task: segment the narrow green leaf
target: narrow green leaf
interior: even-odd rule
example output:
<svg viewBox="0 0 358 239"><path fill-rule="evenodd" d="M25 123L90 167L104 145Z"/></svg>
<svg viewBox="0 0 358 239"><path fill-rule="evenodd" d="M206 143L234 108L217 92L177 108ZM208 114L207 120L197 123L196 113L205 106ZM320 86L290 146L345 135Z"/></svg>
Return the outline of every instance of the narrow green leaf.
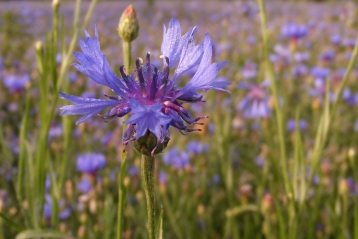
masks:
<svg viewBox="0 0 358 239"><path fill-rule="evenodd" d="M18 234L15 239L20 239L45 238L71 238L70 236L60 232L54 231L36 230L27 230Z"/></svg>
<svg viewBox="0 0 358 239"><path fill-rule="evenodd" d="M156 239L163 239L163 213L164 215L163 211L164 213L163 207L161 207L161 210L157 225L156 232Z"/></svg>
<svg viewBox="0 0 358 239"><path fill-rule="evenodd" d="M0 211L0 216L3 220L6 223L16 229L20 231L21 230L23 230L23 228L19 225L14 222L9 218L2 213Z"/></svg>

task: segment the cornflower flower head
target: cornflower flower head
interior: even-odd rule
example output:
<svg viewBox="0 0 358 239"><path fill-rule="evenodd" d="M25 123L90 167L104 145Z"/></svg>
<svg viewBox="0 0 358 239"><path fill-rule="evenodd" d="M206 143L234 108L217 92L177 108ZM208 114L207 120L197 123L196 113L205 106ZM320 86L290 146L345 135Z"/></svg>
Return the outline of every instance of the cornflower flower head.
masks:
<svg viewBox="0 0 358 239"><path fill-rule="evenodd" d="M326 62L330 62L333 61L333 60L335 56L335 52L331 50L327 50L323 52L322 52L319 57L319 59Z"/></svg>
<svg viewBox="0 0 358 239"><path fill-rule="evenodd" d="M290 132L294 132L296 129L296 121L293 119L291 119L287 121L287 127ZM307 123L306 121L301 119L298 124L299 126L299 130L302 131L306 129L307 127Z"/></svg>
<svg viewBox="0 0 358 239"><path fill-rule="evenodd" d="M77 159L77 170L84 173L95 174L97 173L97 171L104 168L106 164L106 160L104 155L96 153L87 153L85 154L79 155Z"/></svg>
<svg viewBox="0 0 358 239"><path fill-rule="evenodd" d="M165 153L163 157L163 162L167 165L173 166L176 169L181 169L188 165L189 165L190 159L190 158L189 154L183 151L178 150L176 147L174 147Z"/></svg>
<svg viewBox="0 0 358 239"><path fill-rule="evenodd" d="M122 78L120 80L111 69L105 55L100 50L97 27L93 38L86 32L86 40L80 40L81 53L73 53L80 64L73 64L77 69L97 83L107 86L113 91L114 95L105 95L108 99L98 99L77 97L60 92L62 97L72 102L73 105L62 106L62 115L84 115L75 124L81 123L98 114L103 110L110 107L110 110L100 116L106 121L132 113L128 120L123 122L128 124L123 137L123 144L127 145L130 141L135 141L135 147L140 149L142 154L153 155L160 152L165 147L169 140L169 126L176 128L183 133L201 130L192 126L204 124L200 120L209 116L194 117L183 107L183 103L193 103L202 101L203 95L198 94L197 90L216 90L225 91L230 82L222 78L221 80L216 78L220 70L227 62L211 63L212 55L212 44L208 34L205 34L204 40L197 46L193 40L198 27L190 28L186 34L182 35L179 22L174 17L169 23L168 30L164 25L163 41L161 47L161 58L163 58L163 70L158 70L151 62L150 53L147 53L145 63L140 57L136 61L136 68L133 73L127 75L125 67L121 66L119 70ZM184 87L179 87L178 83L183 73L187 72L197 67L197 71ZM178 63L173 76L170 76L170 69ZM144 150L140 145L145 143L150 146ZM145 140L149 139L150 143Z"/></svg>
<svg viewBox="0 0 358 239"><path fill-rule="evenodd" d="M283 36L291 39L296 41L297 40L306 37L308 33L308 28L304 25L300 25L293 23L287 23L281 28L281 32Z"/></svg>
<svg viewBox="0 0 358 239"><path fill-rule="evenodd" d="M303 64L298 64L293 66L292 71L293 79L297 79L303 76L307 75L308 71L307 67Z"/></svg>
<svg viewBox="0 0 358 239"><path fill-rule="evenodd" d="M342 38L340 35L336 34L337 35L333 35L331 38L331 42L332 44L337 46L341 44Z"/></svg>
<svg viewBox="0 0 358 239"><path fill-rule="evenodd" d="M331 71L327 68L319 67L313 67L311 70L311 75L316 79L318 79L325 80L330 72Z"/></svg>
<svg viewBox="0 0 358 239"><path fill-rule="evenodd" d="M91 179L85 178L83 178L77 185L77 189L82 193L86 194L87 193L92 189L92 184L90 180Z"/></svg>
<svg viewBox="0 0 358 239"><path fill-rule="evenodd" d="M209 148L209 145L207 144L196 141L191 141L187 146L187 151L192 153L194 154L198 154L207 152Z"/></svg>
<svg viewBox="0 0 358 239"><path fill-rule="evenodd" d="M20 93L24 91L26 87L27 83L28 85L30 81L30 77L28 74L25 74L21 75L9 75L4 78L4 85L9 89L11 93Z"/></svg>
<svg viewBox="0 0 358 239"><path fill-rule="evenodd" d="M265 118L267 117L271 114L271 110L268 103L269 103L269 98L266 91L265 92L265 88L269 83L265 81L259 85L255 84L250 84L242 83L241 82L240 87L245 89L249 91L249 92L246 96L241 102L238 107L238 110L240 110L244 111L244 118Z"/></svg>

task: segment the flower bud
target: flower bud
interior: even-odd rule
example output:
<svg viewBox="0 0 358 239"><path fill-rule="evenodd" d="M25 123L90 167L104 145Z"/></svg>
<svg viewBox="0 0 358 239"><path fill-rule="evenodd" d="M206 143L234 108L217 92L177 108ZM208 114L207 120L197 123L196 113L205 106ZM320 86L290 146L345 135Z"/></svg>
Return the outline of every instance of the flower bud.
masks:
<svg viewBox="0 0 358 239"><path fill-rule="evenodd" d="M118 33L122 40L126 42L130 42L134 40L138 35L139 29L139 25L136 13L134 7L130 4L124 11L121 16L119 23L118 29Z"/></svg>
<svg viewBox="0 0 358 239"><path fill-rule="evenodd" d="M158 140L156 136L152 133L150 131L146 131L148 132L142 137L135 141L134 142L134 148L140 153L149 156L153 156L153 155L161 153L166 147L169 141L169 138L165 138L163 142L158 144L157 142Z"/></svg>

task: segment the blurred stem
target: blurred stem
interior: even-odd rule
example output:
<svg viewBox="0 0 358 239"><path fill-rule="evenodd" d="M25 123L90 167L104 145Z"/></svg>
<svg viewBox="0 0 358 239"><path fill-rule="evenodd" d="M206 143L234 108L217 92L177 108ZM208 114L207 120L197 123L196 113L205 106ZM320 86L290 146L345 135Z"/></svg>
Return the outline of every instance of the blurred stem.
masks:
<svg viewBox="0 0 358 239"><path fill-rule="evenodd" d="M262 28L263 43L264 49L264 53L265 61L269 76L271 89L274 99L275 114L276 116L278 135L279 140L280 156L280 160L282 171L282 175L286 192L288 196L292 196L292 185L290 184L290 180L288 176L288 169L287 165L285 144L284 131L284 119L283 114L281 110L279 102L279 98L275 75L273 67L269 59L268 38L267 22L267 18L265 9L264 4L264 0L258 0L260 11L260 16Z"/></svg>
<svg viewBox="0 0 358 239"><path fill-rule="evenodd" d="M154 157L153 157L145 155L142 155L141 166L141 174L143 186L145 194L147 207L148 221L148 226L149 238L151 239L155 239L155 202L154 181L154 162L155 164Z"/></svg>
<svg viewBox="0 0 358 239"><path fill-rule="evenodd" d="M117 235L117 239L121 239L122 238L123 226L124 204L126 192L126 189L124 184L124 180L126 164L126 159L127 153L123 153L122 156L120 173L119 184L119 194L118 211L117 230L118 228Z"/></svg>
<svg viewBox="0 0 358 239"><path fill-rule="evenodd" d="M130 74L131 57L131 42L128 42L123 40L122 49L123 51L124 65L126 69L126 74Z"/></svg>

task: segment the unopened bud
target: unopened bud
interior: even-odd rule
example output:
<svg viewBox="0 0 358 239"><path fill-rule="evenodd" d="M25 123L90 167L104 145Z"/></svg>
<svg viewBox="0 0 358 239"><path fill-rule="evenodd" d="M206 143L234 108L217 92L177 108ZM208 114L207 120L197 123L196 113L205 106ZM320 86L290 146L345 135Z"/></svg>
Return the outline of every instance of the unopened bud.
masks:
<svg viewBox="0 0 358 239"><path fill-rule="evenodd" d="M85 238L86 232L86 227L83 225L81 225L78 230L77 234L78 238Z"/></svg>
<svg viewBox="0 0 358 239"><path fill-rule="evenodd" d="M134 7L130 4L124 11L121 16L119 23L118 29L118 33L122 40L126 42L130 42L137 38L139 30L139 25L136 13Z"/></svg>
<svg viewBox="0 0 358 239"><path fill-rule="evenodd" d="M339 183L338 190L340 195L343 196L343 197L348 195L350 190L348 182L346 179L341 179Z"/></svg>
<svg viewBox="0 0 358 239"><path fill-rule="evenodd" d="M264 214L271 214L274 210L274 201L273 197L269 194L267 194L262 198L261 205L261 212Z"/></svg>
<svg viewBox="0 0 358 239"><path fill-rule="evenodd" d="M53 0L52 3L52 8L54 9L58 8L60 4L60 0Z"/></svg>
<svg viewBox="0 0 358 239"><path fill-rule="evenodd" d="M146 131L148 132L143 136L138 139L139 140L134 141L134 148L140 153L148 156L152 156L156 154L161 153L166 147L169 141L169 138L165 138L164 142L162 142L158 144L158 140L156 136L152 133L150 131Z"/></svg>
<svg viewBox="0 0 358 239"><path fill-rule="evenodd" d="M199 204L197 208L197 212L199 216L202 216L205 212L205 206L203 204Z"/></svg>
<svg viewBox="0 0 358 239"><path fill-rule="evenodd" d="M39 40L35 42L35 50L37 51L41 51L42 49L42 42Z"/></svg>

